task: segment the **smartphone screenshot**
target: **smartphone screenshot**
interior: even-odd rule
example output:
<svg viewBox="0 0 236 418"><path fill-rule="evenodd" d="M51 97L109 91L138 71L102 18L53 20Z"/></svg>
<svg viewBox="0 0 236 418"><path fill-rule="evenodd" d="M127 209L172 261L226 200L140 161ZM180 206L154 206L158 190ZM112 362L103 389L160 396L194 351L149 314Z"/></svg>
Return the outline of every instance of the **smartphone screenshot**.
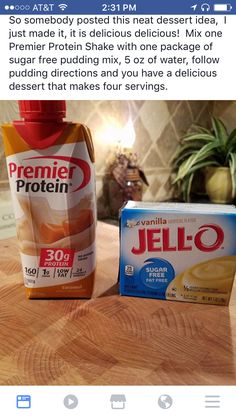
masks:
<svg viewBox="0 0 236 418"><path fill-rule="evenodd" d="M106 417L187 417L220 417L233 414L236 391L236 285L234 281L236 268L236 102L234 41L236 34L236 2L173 0L86 0L39 2L32 0L2 0L0 6L1 55L0 82L0 379L1 392L0 414L6 418L55 416L62 417L87 417L93 414Z"/></svg>

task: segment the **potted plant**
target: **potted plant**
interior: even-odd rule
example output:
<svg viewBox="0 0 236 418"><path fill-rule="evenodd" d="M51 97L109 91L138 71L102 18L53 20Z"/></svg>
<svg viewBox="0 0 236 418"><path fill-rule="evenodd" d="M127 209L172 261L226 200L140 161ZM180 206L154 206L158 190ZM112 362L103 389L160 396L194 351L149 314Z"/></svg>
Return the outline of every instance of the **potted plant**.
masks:
<svg viewBox="0 0 236 418"><path fill-rule="evenodd" d="M210 199L214 203L229 203L235 198L236 194L236 128L229 134L225 126L221 120L212 116L212 129L210 130L200 126L194 126L194 130L183 137L180 145L173 159L173 167L175 175L173 183L178 184L182 193L184 201L189 202L194 180L199 181L203 172L206 184L201 186L207 193Z"/></svg>

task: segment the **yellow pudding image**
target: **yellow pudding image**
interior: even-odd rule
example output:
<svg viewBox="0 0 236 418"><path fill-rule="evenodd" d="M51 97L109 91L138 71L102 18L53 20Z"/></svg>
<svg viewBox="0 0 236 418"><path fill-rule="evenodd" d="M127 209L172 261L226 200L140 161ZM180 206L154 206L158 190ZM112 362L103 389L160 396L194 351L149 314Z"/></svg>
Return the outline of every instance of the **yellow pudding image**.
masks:
<svg viewBox="0 0 236 418"><path fill-rule="evenodd" d="M169 300L176 300L216 304L228 304L236 270L236 256L226 256L209 260L192 266L176 276L174 280L168 285L166 292L166 298Z"/></svg>

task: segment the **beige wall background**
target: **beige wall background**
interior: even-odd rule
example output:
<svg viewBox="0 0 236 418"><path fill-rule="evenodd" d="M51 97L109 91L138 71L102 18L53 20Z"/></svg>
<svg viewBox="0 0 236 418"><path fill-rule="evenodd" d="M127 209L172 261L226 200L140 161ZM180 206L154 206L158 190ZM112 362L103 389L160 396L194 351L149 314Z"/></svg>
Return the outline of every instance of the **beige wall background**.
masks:
<svg viewBox="0 0 236 418"><path fill-rule="evenodd" d="M145 189L143 200L160 201L171 199L173 192L170 181L171 167L170 160L177 147L180 140L194 122L206 126L210 126L210 118L212 114L219 116L230 130L236 127L236 101L221 101L217 102L209 101L108 101L67 101L67 120L84 123L91 129L94 141L96 157L96 169L97 191L98 197L102 191L102 183L108 160L115 151L120 140L119 135L123 135L122 142L129 141L129 135L134 134L135 138L133 149L138 155L139 163L148 178L149 187ZM0 101L0 122L5 123L19 118L17 101ZM2 185L7 179L4 154L2 144L2 137L0 135L0 181ZM133 132L129 132L127 126L132 126Z"/></svg>

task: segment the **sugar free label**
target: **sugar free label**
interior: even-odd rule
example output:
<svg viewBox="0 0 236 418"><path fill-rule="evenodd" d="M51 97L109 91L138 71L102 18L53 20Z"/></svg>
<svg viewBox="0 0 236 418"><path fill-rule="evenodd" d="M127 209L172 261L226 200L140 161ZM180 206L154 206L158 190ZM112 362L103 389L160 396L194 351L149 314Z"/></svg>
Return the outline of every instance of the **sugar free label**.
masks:
<svg viewBox="0 0 236 418"><path fill-rule="evenodd" d="M146 260L144 265L140 272L140 278L143 285L150 288L159 290L160 292L164 294L166 289L169 284L175 277L175 272L173 266L167 261L163 259L159 258L151 258Z"/></svg>

